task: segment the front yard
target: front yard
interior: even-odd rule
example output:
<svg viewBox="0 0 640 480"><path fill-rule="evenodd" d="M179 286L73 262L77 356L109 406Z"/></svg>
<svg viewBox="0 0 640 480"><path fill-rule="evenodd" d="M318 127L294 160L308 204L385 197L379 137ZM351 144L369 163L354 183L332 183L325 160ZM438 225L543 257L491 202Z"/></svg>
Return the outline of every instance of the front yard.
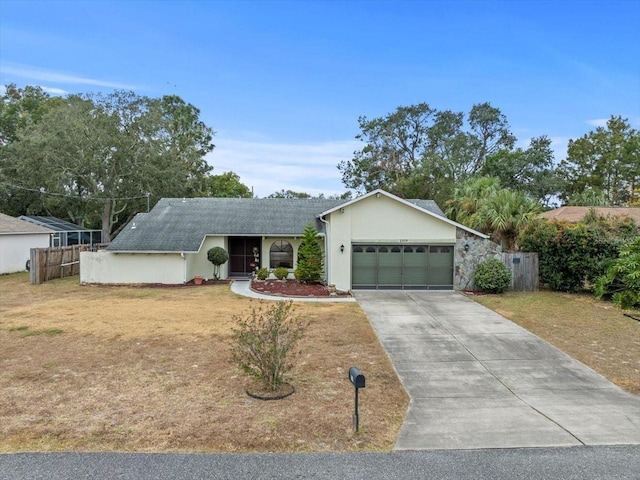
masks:
<svg viewBox="0 0 640 480"><path fill-rule="evenodd" d="M76 277L57 280L38 286L29 286L27 274L0 276L0 452L80 450L85 451L181 451L226 452L338 451L391 450L406 412L408 399L362 310L356 303L296 303L297 313L310 321L298 367L292 372L296 393L284 400L266 402L249 398L245 393L247 381L229 362L229 344L233 314L248 312L253 302L230 292L228 285L193 287L159 288L78 286ZM586 296L538 292L471 297L562 349L628 391L640 396L640 323L611 305ZM349 366L358 366L366 374L367 386L360 394L360 434L352 432L353 389L346 376Z"/></svg>
<svg viewBox="0 0 640 480"><path fill-rule="evenodd" d="M228 286L157 288L78 286L76 277L58 280L38 286L29 285L26 273L0 277L0 452L78 450L243 452L256 451L347 451L392 449L409 401L366 318L357 304L296 303L297 313L311 321L299 365L292 374L297 393L283 400L266 402L249 398L245 393L246 380L229 361L229 343L233 314L249 311L251 300L231 294ZM352 432L353 388L346 376L349 366L359 366L367 377L367 388L360 393L360 434Z"/></svg>

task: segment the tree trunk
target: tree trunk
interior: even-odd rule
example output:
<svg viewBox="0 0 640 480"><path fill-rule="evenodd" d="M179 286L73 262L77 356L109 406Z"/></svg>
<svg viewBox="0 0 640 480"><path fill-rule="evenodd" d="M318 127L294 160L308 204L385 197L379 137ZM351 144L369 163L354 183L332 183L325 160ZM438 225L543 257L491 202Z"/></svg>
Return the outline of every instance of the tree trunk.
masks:
<svg viewBox="0 0 640 480"><path fill-rule="evenodd" d="M110 199L106 199L104 203L102 214L102 243L110 243L111 239L112 213L112 202Z"/></svg>

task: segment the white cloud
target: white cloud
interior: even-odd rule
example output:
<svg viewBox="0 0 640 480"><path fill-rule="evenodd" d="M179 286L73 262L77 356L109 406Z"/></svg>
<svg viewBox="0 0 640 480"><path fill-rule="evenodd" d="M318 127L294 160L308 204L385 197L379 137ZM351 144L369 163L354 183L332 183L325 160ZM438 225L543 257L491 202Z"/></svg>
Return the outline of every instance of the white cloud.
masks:
<svg viewBox="0 0 640 480"><path fill-rule="evenodd" d="M4 64L2 67L2 73L5 75L12 75L17 77L51 83L88 85L118 89L126 89L135 90L136 87L128 84L97 79L64 73L46 70L35 67L13 64Z"/></svg>
<svg viewBox="0 0 640 480"><path fill-rule="evenodd" d="M69 92L65 90L59 88L51 87L41 86L42 90L50 94L55 95L67 95Z"/></svg>
<svg viewBox="0 0 640 480"><path fill-rule="evenodd" d="M350 160L355 150L361 147L360 141L335 141L300 144L273 143L262 141L250 141L216 138L216 149L207 157L208 163L214 167L214 175L232 171L240 176L241 182L253 189L256 196L264 197L281 190L290 190L317 195L321 193L326 195L341 194L346 190L341 181L341 175L337 168L338 163L343 160Z"/></svg>
<svg viewBox="0 0 640 480"><path fill-rule="evenodd" d="M606 127L608 119L604 118L606 119L595 119L587 120L587 124L597 127Z"/></svg>

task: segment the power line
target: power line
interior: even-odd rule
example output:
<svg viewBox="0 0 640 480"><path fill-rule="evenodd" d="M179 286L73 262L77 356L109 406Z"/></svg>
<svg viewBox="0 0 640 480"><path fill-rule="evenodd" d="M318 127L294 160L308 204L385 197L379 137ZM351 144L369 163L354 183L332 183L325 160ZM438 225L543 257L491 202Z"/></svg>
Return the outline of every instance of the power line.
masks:
<svg viewBox="0 0 640 480"><path fill-rule="evenodd" d="M4 182L0 182L0 185L41 194L45 195L85 200L131 200L136 199L149 198L150 194L141 195L137 196L123 197L94 197L96 196L88 197L78 197L74 195L68 194L64 194L51 192L47 192L42 189L36 189L24 187Z"/></svg>

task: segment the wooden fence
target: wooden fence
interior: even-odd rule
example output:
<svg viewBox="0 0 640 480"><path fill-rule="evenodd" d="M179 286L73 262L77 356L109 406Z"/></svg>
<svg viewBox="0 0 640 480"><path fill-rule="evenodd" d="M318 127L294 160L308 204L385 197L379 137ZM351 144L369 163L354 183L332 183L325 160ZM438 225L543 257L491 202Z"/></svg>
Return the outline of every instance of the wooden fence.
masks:
<svg viewBox="0 0 640 480"><path fill-rule="evenodd" d="M511 284L509 288L510 291L537 291L539 288L539 274L538 253L530 252L504 252L502 255L502 261L510 270L512 275Z"/></svg>
<svg viewBox="0 0 640 480"><path fill-rule="evenodd" d="M64 247L38 248L32 248L30 251L30 265L29 267L31 284L41 284L52 279L75 275L79 274L80 269L79 260L81 251L85 251L96 250L104 246L96 244L92 247L87 244Z"/></svg>

